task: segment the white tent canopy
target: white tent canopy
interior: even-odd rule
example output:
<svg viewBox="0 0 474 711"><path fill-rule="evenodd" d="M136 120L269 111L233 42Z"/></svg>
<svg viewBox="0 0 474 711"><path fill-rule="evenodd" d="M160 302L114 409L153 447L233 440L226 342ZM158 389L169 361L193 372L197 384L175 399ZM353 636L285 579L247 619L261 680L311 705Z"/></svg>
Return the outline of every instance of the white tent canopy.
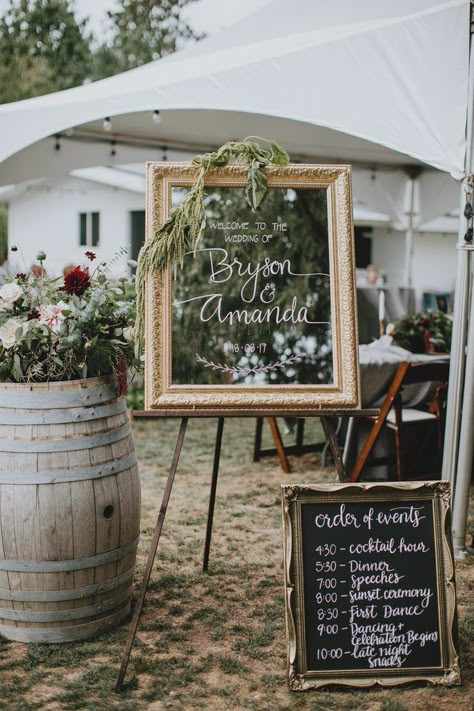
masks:
<svg viewBox="0 0 474 711"><path fill-rule="evenodd" d="M311 159L394 166L423 163L459 177L463 174L468 73L468 28L469 0L400 0L396 3L382 3L378 0L321 2L274 0L235 26L184 51L120 75L73 89L0 107L0 184L111 162L110 142L114 139L119 163L158 156L152 152L163 146L194 150L216 146L233 137L262 133L281 142L295 159ZM72 135L63 135L57 151L51 136L74 128ZM112 133L105 134L101 123L105 115L112 118ZM163 112L160 126L151 121L153 110Z"/></svg>

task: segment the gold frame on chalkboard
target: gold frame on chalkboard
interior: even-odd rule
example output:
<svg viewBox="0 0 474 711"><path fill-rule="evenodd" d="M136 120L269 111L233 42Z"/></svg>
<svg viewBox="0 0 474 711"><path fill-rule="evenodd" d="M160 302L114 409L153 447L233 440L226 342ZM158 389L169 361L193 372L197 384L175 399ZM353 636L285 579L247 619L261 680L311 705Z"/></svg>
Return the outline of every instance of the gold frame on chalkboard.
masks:
<svg viewBox="0 0 474 711"><path fill-rule="evenodd" d="M351 179L351 166L317 165L291 165L287 166L270 166L265 169L269 188L324 188L327 195L330 264L331 318L333 341L334 383L327 384L284 385L272 384L258 386L229 384L219 385L172 384L172 269L167 269L162 275L156 274L149 278L146 293L145 408L190 415L197 411L257 414L263 412L311 412L355 409L360 407L360 402L352 214ZM147 167L147 238L149 239L166 220L171 211L171 188L191 186L197 170L189 163L149 163ZM246 184L247 168L241 164L208 171L205 180L206 186L243 188Z"/></svg>
<svg viewBox="0 0 474 711"><path fill-rule="evenodd" d="M461 681L456 635L456 604L454 560L451 542L450 491L449 482L429 481L427 482L335 484L307 485L282 485L282 505L283 525L286 623L288 650L287 658L289 688L293 691L301 691L331 685L339 685L355 687L368 687L377 685L388 687L415 682L425 682L447 686L458 685ZM305 503L339 503L381 501L399 501L415 499L433 502L433 520L436 551L436 570L439 616L441 667L431 668L323 671L308 670L306 664L302 556L301 505Z"/></svg>

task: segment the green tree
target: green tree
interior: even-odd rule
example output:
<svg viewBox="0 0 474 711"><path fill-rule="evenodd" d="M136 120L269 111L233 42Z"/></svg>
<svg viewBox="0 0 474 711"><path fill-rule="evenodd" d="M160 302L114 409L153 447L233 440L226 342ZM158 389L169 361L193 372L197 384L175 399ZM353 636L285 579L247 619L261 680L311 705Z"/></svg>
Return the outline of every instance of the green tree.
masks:
<svg viewBox="0 0 474 711"><path fill-rule="evenodd" d="M73 3L69 0L11 0L11 4L0 21L0 104L73 87L80 84L91 75L92 57L90 46L91 36L87 31L87 20L78 21L75 16Z"/></svg>
<svg viewBox="0 0 474 711"><path fill-rule="evenodd" d="M131 69L173 53L179 46L180 39L200 39L200 35L196 34L190 26L182 17L182 9L195 0L120 0L118 10L107 13L111 25L110 40L97 49L94 55L93 79L99 79Z"/></svg>

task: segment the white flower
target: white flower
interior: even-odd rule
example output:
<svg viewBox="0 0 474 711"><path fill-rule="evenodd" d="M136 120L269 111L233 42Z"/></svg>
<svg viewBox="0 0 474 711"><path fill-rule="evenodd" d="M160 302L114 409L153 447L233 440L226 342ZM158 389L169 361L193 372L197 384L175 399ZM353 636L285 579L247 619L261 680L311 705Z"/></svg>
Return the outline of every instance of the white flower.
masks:
<svg viewBox="0 0 474 711"><path fill-rule="evenodd" d="M54 333L58 333L62 322L65 317L63 311L67 310L71 311L70 305L65 303L64 301L60 301L56 304L50 304L42 305L39 310L40 311L40 315L39 319L40 323L47 325Z"/></svg>
<svg viewBox="0 0 474 711"><path fill-rule="evenodd" d="M390 336L391 334L392 336L395 331L395 326L393 323L389 323L386 328L386 334Z"/></svg>
<svg viewBox="0 0 474 711"><path fill-rule="evenodd" d="M135 327L129 326L123 330L123 333L125 340L130 341L134 341L135 339Z"/></svg>
<svg viewBox="0 0 474 711"><path fill-rule="evenodd" d="M11 282L3 285L0 289L0 296L5 304L12 304L18 300L23 294L23 288L15 282Z"/></svg>
<svg viewBox="0 0 474 711"><path fill-rule="evenodd" d="M21 340L23 333L23 324L19 320L11 318L4 325L0 327L0 340L2 345L5 349L9 349L15 344L16 340L15 336L18 329L22 329L22 332L18 340Z"/></svg>

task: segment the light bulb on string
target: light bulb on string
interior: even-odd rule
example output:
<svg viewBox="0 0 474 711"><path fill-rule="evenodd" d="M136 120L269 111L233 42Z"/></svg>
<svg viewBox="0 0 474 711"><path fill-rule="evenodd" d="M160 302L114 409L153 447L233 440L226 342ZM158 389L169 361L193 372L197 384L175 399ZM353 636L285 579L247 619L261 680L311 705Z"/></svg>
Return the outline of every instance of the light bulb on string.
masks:
<svg viewBox="0 0 474 711"><path fill-rule="evenodd" d="M155 124L160 124L161 122L161 114L159 110L154 110L152 119Z"/></svg>
<svg viewBox="0 0 474 711"><path fill-rule="evenodd" d="M60 135L56 135L55 138L55 151L59 152L61 148L60 139Z"/></svg>
<svg viewBox="0 0 474 711"><path fill-rule="evenodd" d="M117 153L116 146L116 140L112 140L111 143L111 157L115 157Z"/></svg>
<svg viewBox="0 0 474 711"><path fill-rule="evenodd" d="M168 161L167 148L168 147L164 146L162 148L163 153L162 160L164 162Z"/></svg>
<svg viewBox="0 0 474 711"><path fill-rule="evenodd" d="M110 117L105 117L103 121L103 130L107 132L110 132L112 128L112 123L110 119Z"/></svg>

